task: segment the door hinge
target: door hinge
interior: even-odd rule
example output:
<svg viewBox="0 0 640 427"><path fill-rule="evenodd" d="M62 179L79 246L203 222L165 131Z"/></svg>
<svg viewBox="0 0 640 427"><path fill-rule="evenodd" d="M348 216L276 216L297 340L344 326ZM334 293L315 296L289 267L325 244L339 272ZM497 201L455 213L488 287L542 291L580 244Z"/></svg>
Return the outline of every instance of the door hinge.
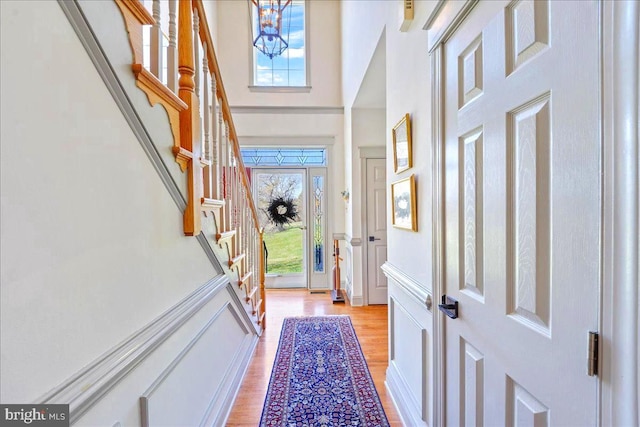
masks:
<svg viewBox="0 0 640 427"><path fill-rule="evenodd" d="M590 376L598 376L599 356L599 333L590 331L588 341L588 361L587 374Z"/></svg>

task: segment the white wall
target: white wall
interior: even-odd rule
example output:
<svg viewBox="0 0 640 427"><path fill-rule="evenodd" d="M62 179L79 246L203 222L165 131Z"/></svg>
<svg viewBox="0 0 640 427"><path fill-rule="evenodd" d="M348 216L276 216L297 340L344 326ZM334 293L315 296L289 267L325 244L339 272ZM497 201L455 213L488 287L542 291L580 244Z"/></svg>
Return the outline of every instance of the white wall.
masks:
<svg viewBox="0 0 640 427"><path fill-rule="evenodd" d="M426 31L421 30L437 2L424 0L415 1L415 17L407 32L399 32L403 2L395 0L365 1L346 0L341 3L342 19L342 90L345 107L345 158L351 156L352 169L347 171L347 182L351 181L354 186L359 174L355 168L356 136L361 125L356 121L359 92L368 73L379 40L385 43L386 90L384 142L387 148L387 184L415 174L417 186L418 233L391 227L391 207L388 203L388 270L393 273L389 280L390 318L415 326L414 332L390 324L390 347L399 350L395 358L391 358L387 377L393 394L400 404L400 411L407 425L431 424L431 386L416 382L420 378L432 378L430 361L431 355L431 320L424 321L429 312L425 307L425 299L432 289L431 167L431 129L430 70ZM394 174L391 129L408 112L411 116L413 151L413 168L400 174ZM353 221L352 231L355 237L358 213L347 213L347 222ZM374 127L374 119L370 118L369 125ZM357 281L354 270L354 288ZM422 343L416 346L416 338ZM410 349L412 354L405 353Z"/></svg>
<svg viewBox="0 0 640 427"><path fill-rule="evenodd" d="M363 169L360 151L361 147L384 147L386 143L386 114L384 109L378 108L355 108L350 110L350 122L349 131L350 143L344 159L347 165L346 186L350 192L350 200L346 207L346 218L347 250L349 254L349 267L352 273L347 279L347 290L350 301L353 305L362 305L364 296L364 277L366 273L363 269L363 246L366 236L363 236L363 223L366 218L365 207L362 202L362 197L365 186L362 177Z"/></svg>
<svg viewBox="0 0 640 427"><path fill-rule="evenodd" d="M203 0L202 2L204 6L206 16L214 46L214 50L218 45L219 40L218 37L218 5L219 1L213 0Z"/></svg>
<svg viewBox="0 0 640 427"><path fill-rule="evenodd" d="M85 51L58 2L1 2L1 85L1 181L0 392L3 403L32 403L85 367L93 365L106 353L219 275L196 239L182 235L182 212L178 209ZM214 302L212 307L205 306L150 355L142 370L135 374L138 381L124 383L106 398L109 408L102 418L91 417L93 424L111 425L120 419L125 425L139 422L138 398L221 306L230 305L236 311L234 295L224 291L201 300ZM150 134L165 144L171 135L163 108L151 108L136 86L130 69L131 53L121 15L114 2L90 2L87 14L96 13L96 33L110 28L108 42L122 41L113 64L141 106L140 115L146 119ZM184 395L213 396L206 390L185 386ZM247 335L249 330L238 313L239 337ZM250 341L243 341L237 348L250 355ZM219 322L213 330L227 330ZM217 316L230 326L228 316ZM233 365L240 366L241 353Z"/></svg>
<svg viewBox="0 0 640 427"><path fill-rule="evenodd" d="M412 174L416 175L418 195L418 233L390 228L388 232L388 260L426 287L430 289L431 271L430 263L431 249L431 143L430 72L426 33L422 28L436 2L422 1L415 2L415 18L408 32L399 32L401 2L393 0L383 0L372 2L348 1L342 2L343 36L343 93L345 104L345 114L352 107L381 33L386 29L386 137L389 183ZM411 114L413 149L413 168L398 175L393 173L391 129L406 113ZM405 251L405 247L411 247L412 251Z"/></svg>

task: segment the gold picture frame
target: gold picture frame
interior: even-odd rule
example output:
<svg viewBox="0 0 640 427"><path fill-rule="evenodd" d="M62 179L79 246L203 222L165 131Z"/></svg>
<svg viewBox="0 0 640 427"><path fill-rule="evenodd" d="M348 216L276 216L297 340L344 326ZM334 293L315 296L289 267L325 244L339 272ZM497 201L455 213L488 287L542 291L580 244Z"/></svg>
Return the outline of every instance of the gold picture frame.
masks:
<svg viewBox="0 0 640 427"><path fill-rule="evenodd" d="M412 167L412 149L411 130L410 115L407 113L394 127L392 131L393 143L394 171L396 174L406 170Z"/></svg>
<svg viewBox="0 0 640 427"><path fill-rule="evenodd" d="M392 210L392 225L395 227L412 231L418 231L417 216L416 193L416 188L415 175L412 175L407 178L402 179L391 184Z"/></svg>

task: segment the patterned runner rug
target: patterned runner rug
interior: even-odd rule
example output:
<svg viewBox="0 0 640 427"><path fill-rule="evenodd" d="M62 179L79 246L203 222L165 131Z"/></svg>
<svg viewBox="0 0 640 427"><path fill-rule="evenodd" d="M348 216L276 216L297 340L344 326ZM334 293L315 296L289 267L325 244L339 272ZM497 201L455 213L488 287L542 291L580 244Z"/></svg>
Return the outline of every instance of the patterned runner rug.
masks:
<svg viewBox="0 0 640 427"><path fill-rule="evenodd" d="M315 426L319 427L354 426L382 427L389 425L349 316L319 316L309 317L285 318L261 418L260 426L298 427Z"/></svg>

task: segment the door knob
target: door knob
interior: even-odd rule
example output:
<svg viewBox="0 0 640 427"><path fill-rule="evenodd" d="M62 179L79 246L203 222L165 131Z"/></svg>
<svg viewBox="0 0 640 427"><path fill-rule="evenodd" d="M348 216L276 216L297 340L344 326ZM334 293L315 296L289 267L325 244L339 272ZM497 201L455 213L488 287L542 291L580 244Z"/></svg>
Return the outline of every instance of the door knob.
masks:
<svg viewBox="0 0 640 427"><path fill-rule="evenodd" d="M372 242L376 240L381 240L381 238L376 238L373 236L369 236L369 241Z"/></svg>
<svg viewBox="0 0 640 427"><path fill-rule="evenodd" d="M442 303L438 305L439 310L446 314L450 318L454 319L458 318L458 301L452 298L445 295L442 295L441 299Z"/></svg>

